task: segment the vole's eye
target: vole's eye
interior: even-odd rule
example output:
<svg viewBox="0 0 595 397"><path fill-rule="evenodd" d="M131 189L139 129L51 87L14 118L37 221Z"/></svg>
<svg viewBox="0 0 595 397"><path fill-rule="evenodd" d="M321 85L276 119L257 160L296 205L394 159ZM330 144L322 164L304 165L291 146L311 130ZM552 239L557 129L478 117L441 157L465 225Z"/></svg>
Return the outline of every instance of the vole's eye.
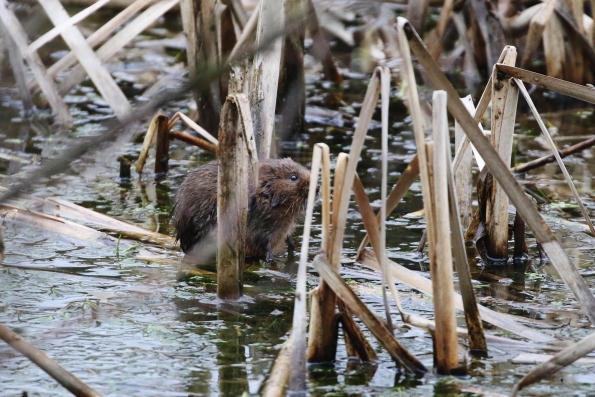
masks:
<svg viewBox="0 0 595 397"><path fill-rule="evenodd" d="M298 180L298 176L296 174L292 174L290 177L291 181L296 181Z"/></svg>

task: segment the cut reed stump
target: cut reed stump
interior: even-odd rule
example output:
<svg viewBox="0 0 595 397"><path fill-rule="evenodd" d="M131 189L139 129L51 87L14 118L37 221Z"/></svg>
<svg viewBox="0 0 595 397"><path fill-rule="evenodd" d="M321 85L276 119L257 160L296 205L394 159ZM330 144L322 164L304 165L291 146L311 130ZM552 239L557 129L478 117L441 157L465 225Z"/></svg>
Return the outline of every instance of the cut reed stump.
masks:
<svg viewBox="0 0 595 397"><path fill-rule="evenodd" d="M492 76L492 100L491 141L493 146L504 163L510 166L512 153L514 127L518 97L518 89L512 79L501 77L494 68ZM500 184L494 181L492 196L489 201L486 219L488 230L488 253L491 258L507 260L508 256L508 210L509 200L508 196ZM502 63L514 66L517 54L515 48L507 45L507 51Z"/></svg>
<svg viewBox="0 0 595 397"><path fill-rule="evenodd" d="M242 271L245 261L246 226L248 211L248 190L249 166L244 129L252 127L250 122L242 119L247 112L242 110L248 107L246 97L242 94L235 94L228 97L222 110L222 116L219 131L219 148L218 159L219 163L217 209L218 222L217 237L217 295L223 299L238 299L242 294L243 287L242 278Z"/></svg>
<svg viewBox="0 0 595 397"><path fill-rule="evenodd" d="M156 150L155 173L157 179L160 179L166 176L168 172L169 152L169 139L168 116L164 115L158 115L156 118Z"/></svg>

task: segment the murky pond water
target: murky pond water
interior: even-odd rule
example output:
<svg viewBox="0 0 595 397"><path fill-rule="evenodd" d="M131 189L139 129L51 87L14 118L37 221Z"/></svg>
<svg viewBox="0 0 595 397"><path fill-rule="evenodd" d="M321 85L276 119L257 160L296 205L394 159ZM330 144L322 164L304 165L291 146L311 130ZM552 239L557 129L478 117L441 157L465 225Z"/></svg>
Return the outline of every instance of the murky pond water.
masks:
<svg viewBox="0 0 595 397"><path fill-rule="evenodd" d="M0 270L0 321L23 336L104 395L149 396L257 395L291 323L296 264L281 254L272 266L252 262L245 274L245 297L235 304L218 301L213 269L180 265L178 252L109 236L94 242L41 230L7 220L3 224L7 256ZM207 153L179 142L171 142L172 169L167 180L155 182L149 161L144 174L129 184L118 180L118 164L112 148L99 148L73 162L70 170L43 181L32 189L33 195L59 197L142 227L171 235L170 212L176 192L186 171L213 158ZM511 361L520 352L508 346L491 346L489 359L472 359L469 378L427 376L419 380L401 375L387 354L379 348L380 361L372 365L349 361L341 343L335 367L310 367L308 388L311 395L441 395L474 394L474 388L505 394L532 366ZM536 242L530 235L529 250L534 257L525 273L509 266L490 269L477 260L474 248L469 248L479 300L488 307L515 315L544 332L563 339L577 339L589 333L588 323L549 262L539 260ZM0 150L19 157L0 161L2 178L39 165L35 161L56 156L76 138L104 133L107 109L88 82L74 90L67 99L77 120L73 132L57 136L43 119L31 123L20 114L16 91L2 87L0 94L0 132L3 140ZM353 116L359 112L368 76L350 73L341 92L343 105L330 105L326 97L337 93L314 69L308 72L307 132L278 143L280 156L289 156L307 165L315 142L328 142L334 158L352 144ZM573 222L581 218L555 163L518 176L526 188L540 198L541 209L590 285L594 286L593 239ZM178 76L183 69L177 57L180 50L145 44L163 38L179 37L180 23L177 14L169 14L119 55L111 70L130 95L139 95L156 80ZM424 229L420 185L416 182L388 222L388 255L392 260L427 275L429 263L415 251ZM29 396L69 395L37 367L5 345L0 345L0 396L16 396L27 390ZM537 94L538 106L552 127L558 147L587 138L595 119L593 108ZM351 260L365 232L354 204L348 213L343 274L373 311L383 313L378 276ZM392 186L416 152L411 125L397 88L392 89L389 182ZM532 393L586 395L593 389L592 362L574 365L531 389ZM379 200L380 130L377 124L369 133L358 169L372 201ZM519 99L517 164L548 153L536 125ZM565 161L587 206L592 208L593 149L587 149ZM432 367L432 341L426 333L403 325L395 315L399 340L428 367ZM405 310L432 318L432 299L404 285L399 285ZM189 106L186 97L164 110L170 115ZM141 146L138 141L124 148L127 154L138 155ZM160 259L148 261L139 256L147 250ZM107 14L90 20L90 27L99 25ZM309 273L309 286L317 285L317 275ZM502 331L487 327L493 335L507 335ZM320 243L315 229L312 246ZM135 128L142 132L149 122ZM48 57L63 49L58 46Z"/></svg>

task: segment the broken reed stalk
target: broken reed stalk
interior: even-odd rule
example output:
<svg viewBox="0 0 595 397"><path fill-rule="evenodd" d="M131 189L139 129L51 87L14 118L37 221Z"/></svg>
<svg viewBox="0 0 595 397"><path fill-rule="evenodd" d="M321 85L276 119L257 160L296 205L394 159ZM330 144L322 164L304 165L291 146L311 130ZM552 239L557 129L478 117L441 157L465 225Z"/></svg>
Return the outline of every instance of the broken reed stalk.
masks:
<svg viewBox="0 0 595 397"><path fill-rule="evenodd" d="M312 0L307 0L307 27L313 42L311 53L317 58L321 60L324 74L327 79L336 83L343 83L343 78L336 66L327 40L321 27L320 26L318 17L314 6Z"/></svg>
<svg viewBox="0 0 595 397"><path fill-rule="evenodd" d="M84 37L80 31L76 26L67 26L59 33L64 41L76 55L81 65L85 70L99 92L118 118L122 119L130 112L131 108L127 98L113 79L107 69L103 66L99 57L87 43ZM70 18L68 14L61 4L59 0L45 0L40 3L52 23L57 26Z"/></svg>
<svg viewBox="0 0 595 397"><path fill-rule="evenodd" d="M321 318L316 315L318 308L322 307L322 311L331 312L334 306L338 306L339 312L339 320L343 326L344 335L348 335L345 341L347 345L352 347L356 355L363 361L375 360L377 356L372 347L342 301L337 299L335 294L321 278L320 286L312 292L312 296L310 335L312 335L313 323L321 329L329 329L334 332L322 339L318 339L318 343L308 345L314 350L309 352L309 357L319 349L323 349L327 346L327 350L322 350L326 357L332 359L336 353L336 334L335 330L336 318L332 317L325 319ZM344 153L340 153L336 162L334 179L335 183L332 206L332 218L329 227L330 231L326 246L327 257L333 258L335 250L342 250L342 244L336 244L335 228L330 226L338 223L340 205L342 193L345 186L345 173L350 157ZM335 266L338 272L340 264L340 254ZM330 346L322 343L335 343ZM318 321L311 320L316 317Z"/></svg>
<svg viewBox="0 0 595 397"><path fill-rule="evenodd" d="M575 98L595 105L595 89L556 78L512 66L497 63L495 67L498 71L509 77L516 78L530 84L536 85L539 88L557 92L561 94Z"/></svg>
<svg viewBox="0 0 595 397"><path fill-rule="evenodd" d="M474 120L479 123L488 107L491 102L492 92L492 76L491 74L485 88L474 112ZM462 157L470 143L469 138L465 135L463 143L457 150L453 162L453 168L455 172L457 171ZM474 149L474 153L480 170L483 168L484 162L480 155ZM506 46L502 51L498 59L498 62L502 62L508 53L509 46ZM469 110L468 106L465 107ZM479 127L481 130L481 125Z"/></svg>
<svg viewBox="0 0 595 397"><path fill-rule="evenodd" d="M174 130L170 130L169 135L170 139L177 139L186 143L196 146L209 152L213 154L216 154L218 150L218 145L213 144L205 140L196 137L181 131Z"/></svg>
<svg viewBox="0 0 595 397"><path fill-rule="evenodd" d="M495 179L501 184L518 211L532 231L561 277L574 294L579 304L591 321L595 324L595 299L588 286L550 229L537 210L529 200L509 169L502 161L478 127L475 121L469 114L460 100L457 92L432 58L422 41L405 19L399 18L404 27L411 49L417 56L420 63L424 68L435 87L445 90L449 96L448 105L449 110L459 122L469 138L486 162ZM518 73L518 69L509 66L503 65L503 72L519 74L526 78L528 74L534 77L534 73L525 71ZM574 84L572 85L591 91L589 98L595 99L595 90ZM548 85L553 80L558 80L556 86L562 87L567 84L559 84L560 80L549 78ZM581 95L582 90L573 93L577 95Z"/></svg>
<svg viewBox="0 0 595 397"><path fill-rule="evenodd" d="M515 173L520 172L525 172L542 166L556 161L556 157L552 154L551 154L528 162L511 168L511 172ZM575 153L589 148L595 145L595 137L593 137L588 139L577 144L566 147L557 151L562 159L570 155Z"/></svg>
<svg viewBox="0 0 595 397"><path fill-rule="evenodd" d="M318 287L311 291L310 296L310 318L308 348L308 362L330 362L334 360L336 353L337 342L334 336L333 328L336 324L335 320L336 296L322 278ZM326 251L328 257L332 258L334 236L336 229L334 226L337 221L339 204L341 199L341 192L343 188L344 177L349 155L340 152L336 162L334 180L334 191L332 205L332 217L330 221L329 236L326 241L326 245L322 246ZM348 322L352 318L347 319L348 316L344 316ZM339 265L335 264L338 270Z"/></svg>
<svg viewBox="0 0 595 397"><path fill-rule="evenodd" d="M306 301L307 297L306 276L310 235L314 204L315 206L319 170L322 162L326 163L326 168L330 166L329 149L327 145L320 143L314 146L310 178L309 192L304 225L304 229L296 285L294 312L291 337L292 341L291 362L290 366L292 375L290 379L289 388L289 392L305 392L306 388L306 353L307 345L306 338L307 318ZM324 180L330 180L330 174L321 178ZM328 230L323 228L323 234L327 234ZM324 192L328 199L328 192Z"/></svg>
<svg viewBox="0 0 595 397"><path fill-rule="evenodd" d="M42 166L30 171L24 172L14 179L9 189L0 196L1 203L25 191L42 178L50 176L63 171L69 166L72 159L77 158L88 152L91 148L95 148L106 143L119 154L119 145L129 137L128 128L135 122L144 117L151 117L160 108L190 92L194 89L206 89L206 85L230 71L227 64L214 66L197 59L198 66L195 77L190 79L182 88L163 92L140 106L135 107L123 121L108 121L106 125L108 131L98 136L88 137L78 140L63 150L59 156L46 160ZM258 46L252 43L247 43L243 49L244 57L253 56L256 52L265 48L269 41L279 37L296 27L290 21L282 30L269 32L267 40L262 40L262 46ZM154 5L175 4L178 0L167 0ZM6 0L0 0L0 10L6 9ZM0 12L0 20L4 21L8 13ZM22 36L25 47L27 43L26 36ZM114 138L118 138L117 143L113 143ZM123 28L119 33L125 32Z"/></svg>
<svg viewBox="0 0 595 397"><path fill-rule="evenodd" d="M372 245L376 259L380 255L386 255L380 249L380 236L378 222L379 217L375 217L367 195L359 177L356 175L353 186L354 195L365 227ZM404 322L418 326L422 323L424 328L428 329L431 327L435 330L435 322L418 318L404 311L401 306L399 297L394 282L392 274L389 273L387 277L388 283L387 283L393 297L396 306ZM375 270L382 272L390 269L384 269L377 263L378 266Z"/></svg>
<svg viewBox="0 0 595 397"><path fill-rule="evenodd" d="M11 347L21 353L68 390L76 396L87 397L100 397L102 395L84 383L75 376L28 342L5 326L0 323L0 338L4 341Z"/></svg>
<svg viewBox="0 0 595 397"><path fill-rule="evenodd" d="M6 0L0 0L0 22L4 27L3 31L9 32L20 53L26 61L41 89L48 101L52 109L56 114L58 121L63 125L69 129L72 125L72 117L67 106L60 95L51 78L48 74L39 55L35 52L25 56L28 45L28 37L23 27L10 8Z"/></svg>
<svg viewBox="0 0 595 397"><path fill-rule="evenodd" d="M516 397L519 391L534 383L535 383L553 374L584 356L595 350L595 333L590 334L573 345L567 347L546 362L535 367L518 382L514 386L510 395L512 397Z"/></svg>
<svg viewBox="0 0 595 397"><path fill-rule="evenodd" d="M331 264L327 260L324 254L319 254L314 259L312 263L314 267L337 295L353 313L359 317L377 339L380 344L385 348L393 360L407 372L415 374L422 374L427 371L421 362L400 344L393 335L387 328L367 307L357 296L341 278L338 272L332 268Z"/></svg>
<svg viewBox="0 0 595 397"><path fill-rule="evenodd" d="M244 50L245 46L249 41L253 41L256 31L256 29L259 17L259 13L254 10L251 15L243 29L227 59L227 63L234 63L240 58L245 57Z"/></svg>
<svg viewBox="0 0 595 397"><path fill-rule="evenodd" d="M380 93L380 68L376 68L373 74L365 95L356 129L354 133L352 143L339 194L336 188L333 200L332 235L328 252L330 262L334 270L338 271L340 264L349 200L357 166L363 145ZM332 328L334 323L336 300L334 293L322 283L311 295L310 333L308 351L308 362L329 362L334 360L336 352L336 339L334 342ZM338 206L333 203L338 199ZM334 185L337 187L337 178Z"/></svg>
<svg viewBox="0 0 595 397"><path fill-rule="evenodd" d="M234 19L238 26L240 30L243 30L248 20L248 14L241 1L239 0L223 0L222 2L230 9Z"/></svg>
<svg viewBox="0 0 595 397"><path fill-rule="evenodd" d="M59 35L68 27L74 26L101 8L111 0L98 0L98 1L75 15L64 21L42 35L30 44L28 48L28 54L39 49L43 46L51 41Z"/></svg>
<svg viewBox="0 0 595 397"><path fill-rule="evenodd" d="M119 25L116 27L121 29L94 52L96 56L100 61L106 61L113 56L136 36L144 31L160 17L177 4L179 0L164 0L156 3L142 12L139 16L129 23L124 26ZM77 65L72 68L64 79L60 83L58 87L60 94L65 95L84 80L87 76L84 68L80 65Z"/></svg>
<svg viewBox="0 0 595 397"><path fill-rule="evenodd" d="M152 143L156 134L159 136L156 143L157 149L155 168L155 174L167 173L167 161L169 158L169 138L175 138L197 146L210 152L216 154L218 149L218 140L184 114L177 112L169 121L166 115L156 115L152 120L147 130L139 156L136 162L136 170L139 174L142 173ZM171 130L180 119L186 123L191 128L207 139L207 141L195 137L180 131L173 131ZM163 120L165 120L165 124L163 126ZM160 131L162 136L159 135Z"/></svg>
<svg viewBox="0 0 595 397"><path fill-rule="evenodd" d="M466 229L469 225L473 216L472 205L472 193L473 188L472 175L472 167L473 157L471 148L467 147L467 150L461 152L461 161L459 167L454 173L454 178L456 185L456 199L460 213L460 220L462 227ZM466 136L459 124L455 120L455 148L459 148L466 141ZM472 115L476 114L472 99L469 94L467 97L461 99ZM449 155L449 163L451 162Z"/></svg>
<svg viewBox="0 0 595 397"><path fill-rule="evenodd" d="M217 294L220 299L238 299L242 294L243 287L242 274L245 258L246 225L248 213L249 165L243 129L247 135L252 126L249 120L243 118L250 106L244 94L235 94L228 97L223 107L219 135L219 148L218 159L219 163L217 205L218 226L217 231Z"/></svg>
<svg viewBox="0 0 595 397"><path fill-rule="evenodd" d="M127 24L125 23L138 12L149 5L154 0L136 0L126 8L109 21L101 26L99 29L86 38L86 40L89 46L94 47L98 44L104 41L115 31L119 29L125 30L127 27L121 28L125 25L127 26L134 23L134 22ZM54 78L63 71L74 64L77 60L76 55L72 52L70 52L61 58L48 68L48 72L51 77ZM34 79L29 82L29 87L33 90L37 87L37 83ZM129 39L135 36L131 34L127 34Z"/></svg>
<svg viewBox="0 0 595 397"><path fill-rule="evenodd" d="M426 229L434 230L432 223L435 219L431 197L430 176L427 155L425 151L425 135L423 125L423 118L420 105L416 81L411 58L411 54L408 41L403 29L405 25L408 21L403 18L398 18L397 23L398 39L404 66L401 69L402 79L407 85L407 89L410 106L410 111L413 123L413 127L418 156L422 189L423 206L425 211L426 225ZM430 246L434 246L434 233L427 233Z"/></svg>
<svg viewBox="0 0 595 397"><path fill-rule="evenodd" d="M263 387L259 394L262 397L282 397L286 395L286 390L290 375L292 371L291 362L291 356L293 348L292 343L294 338L288 338L283 344L273 364L266 381L263 383Z"/></svg>
<svg viewBox="0 0 595 397"><path fill-rule="evenodd" d="M191 128L202 136L211 143L217 145L218 143L217 138L213 137L210 133L184 114L177 111L171 119L170 118L168 129L172 129L176 122L181 119L185 123Z"/></svg>
<svg viewBox="0 0 595 397"><path fill-rule="evenodd" d="M367 339L352 317L351 311L343 305L342 311L339 315L339 321L342 327L348 357L358 357L363 362L371 362L376 361L378 357L374 349L370 343L367 343ZM366 343L358 343L361 341L365 341Z"/></svg>
<svg viewBox="0 0 595 397"><path fill-rule="evenodd" d="M433 116L433 137L434 141L433 158L428 155L432 165L432 191L435 219L431 224L434 228L428 228L428 235L434 234L429 252L433 290L434 314L436 323L435 342L435 358L437 373L445 375L459 365L458 352L458 340L456 330L456 316L454 306L454 289L450 223L447 175L447 155L450 156L450 147L446 103L446 93L442 91L434 91L432 104Z"/></svg>
<svg viewBox="0 0 595 397"><path fill-rule="evenodd" d="M495 69L492 74L492 84L491 143L504 163L510 166L512 154L513 137L518 97L518 88L511 79L500 78ZM488 240L487 247L490 258L498 259L508 259L508 224L509 216L508 212L509 200L508 196L500 184L494 181L491 198L488 202L486 217L486 222L488 230ZM507 51L502 63L509 65L514 65L517 56L516 49L511 46L506 46Z"/></svg>
<svg viewBox="0 0 595 397"><path fill-rule="evenodd" d="M419 167L418 158L416 154L401 175L397 182L393 187L386 200L387 211L387 217L391 214L398 205L400 201L406 194L413 183L419 175ZM370 240L368 235L366 235L359 246L357 253L358 259ZM379 212L376 216L377 222L380 223L381 218Z"/></svg>
<svg viewBox="0 0 595 397"><path fill-rule="evenodd" d="M525 69L530 66L531 61L532 61L536 51L543 38L545 42L544 31L554 11L557 1L558 0L546 0L542 7L539 10L531 19L528 32L526 36L524 49L520 67ZM548 63L549 59L546 55L546 63Z"/></svg>
<svg viewBox="0 0 595 397"><path fill-rule="evenodd" d="M30 226L72 237L85 241L94 242L99 242L101 245L101 240L105 239L106 235L101 232L68 220L55 216L43 214L4 203L0 205L0 215L6 220L23 223Z"/></svg>
<svg viewBox="0 0 595 397"><path fill-rule="evenodd" d="M378 252L382 273L382 292L385 308L386 320L390 331L393 332L393 327L387 295L386 286L388 287L389 279L386 251L386 197L387 197L388 141L389 108L390 94L390 82L391 78L390 71L387 67L380 67L381 95L381 147L382 151L381 168L381 197L380 220L380 244Z"/></svg>
<svg viewBox="0 0 595 397"><path fill-rule="evenodd" d="M155 172L156 178L163 178L168 173L169 151L169 139L168 116L164 115L158 115L156 123L156 151Z"/></svg>
<svg viewBox="0 0 595 397"><path fill-rule="evenodd" d="M136 171L141 174L147 159L149 151L158 127L159 115L156 115L152 120L145 135L142 147L138 158L136 162Z"/></svg>
<svg viewBox="0 0 595 397"><path fill-rule="evenodd" d="M385 257L385 259L379 261L381 270L381 274L383 294L383 299L385 307L385 312L387 320L387 324L391 333L393 329L392 322L390 318L390 309L386 295L386 286L393 281L389 276L386 261L385 244L382 244L382 228L379 224L371 206L363 185L358 175L356 173L353 185L353 190L356 202L366 230L370 238L374 252L377 258Z"/></svg>
<svg viewBox="0 0 595 397"><path fill-rule="evenodd" d="M541 130L544 135L561 170L567 183L570 188L577 203L593 236L595 236L595 228L582 201L569 173L564 164L557 148L548 131L532 100L523 83L519 79L514 79L516 83L528 104Z"/></svg>
<svg viewBox="0 0 595 397"><path fill-rule="evenodd" d="M481 355L487 355L487 345L473 287L471 274L468 262L463 235L462 217L461 217L458 204L460 201L455 180L451 161L450 148L446 147L448 151L446 161L449 202L450 224L452 243L452 247L464 309L465 317L468 331L469 346L470 350L475 353ZM467 105L473 107L472 103L463 98ZM471 157L467 160L471 163ZM471 175L470 166L468 170Z"/></svg>
<svg viewBox="0 0 595 397"><path fill-rule="evenodd" d="M275 111L279 76L280 72L283 38L277 38L272 42L268 51L260 51L254 56L250 92L250 103L259 159L265 160L270 157L275 127ZM256 31L256 42L260 46L262 39L268 36L265 32L283 29L285 22L285 1L271 0L260 0L257 12L259 16Z"/></svg>
<svg viewBox="0 0 595 397"><path fill-rule="evenodd" d="M24 62L18 47L10 33L2 21L0 19L0 31L2 34L4 45L6 47L12 72L19 89L20 97L27 116L34 108L33 98L27 86L27 73Z"/></svg>
<svg viewBox="0 0 595 397"><path fill-rule="evenodd" d="M537 331L523 325L506 315L499 313L478 304L478 309L481 315L482 320L515 334L536 342L549 342L554 339L550 336ZM426 294L432 296L433 290L432 281L416 272L389 260L388 262L392 277L401 282ZM369 251L364 251L361 256L360 261L363 265L380 272L379 264L373 253ZM464 306L460 295L455 293L455 307L460 310L464 310Z"/></svg>

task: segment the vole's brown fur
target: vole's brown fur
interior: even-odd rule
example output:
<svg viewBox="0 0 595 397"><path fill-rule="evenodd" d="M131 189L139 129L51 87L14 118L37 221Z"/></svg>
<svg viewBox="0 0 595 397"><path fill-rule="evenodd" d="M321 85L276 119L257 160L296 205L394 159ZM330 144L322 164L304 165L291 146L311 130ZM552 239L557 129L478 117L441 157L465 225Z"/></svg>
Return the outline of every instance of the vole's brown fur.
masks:
<svg viewBox="0 0 595 397"><path fill-rule="evenodd" d="M246 243L246 257L260 257L266 254L267 260L272 259L272 250L288 236L291 242L291 234L305 212L309 188L309 171L290 158L265 160L259 163L259 172L258 185L249 187L249 208ZM176 195L173 213L176 236L184 252L189 253L193 246L212 236L217 224L217 179L218 167L217 162L210 162L187 175Z"/></svg>

